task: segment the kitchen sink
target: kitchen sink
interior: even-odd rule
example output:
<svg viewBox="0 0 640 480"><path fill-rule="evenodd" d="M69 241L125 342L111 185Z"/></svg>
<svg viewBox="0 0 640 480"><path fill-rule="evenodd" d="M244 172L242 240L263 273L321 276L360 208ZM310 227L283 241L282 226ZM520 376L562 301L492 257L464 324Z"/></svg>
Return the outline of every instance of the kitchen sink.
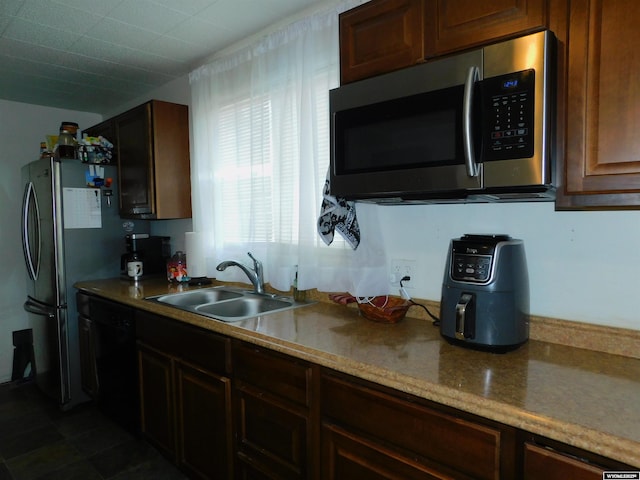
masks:
<svg viewBox="0 0 640 480"><path fill-rule="evenodd" d="M269 313L284 311L309 305L315 302L298 302L290 297L271 294L258 294L254 292L230 287L212 287L190 291L147 297L145 300L166 305L185 311L198 314L226 322L234 322Z"/></svg>
<svg viewBox="0 0 640 480"><path fill-rule="evenodd" d="M202 290L198 290L164 295L155 298L156 302L172 305L178 307L192 307L227 300L238 298L242 298L243 294L240 292L218 289L206 289Z"/></svg>

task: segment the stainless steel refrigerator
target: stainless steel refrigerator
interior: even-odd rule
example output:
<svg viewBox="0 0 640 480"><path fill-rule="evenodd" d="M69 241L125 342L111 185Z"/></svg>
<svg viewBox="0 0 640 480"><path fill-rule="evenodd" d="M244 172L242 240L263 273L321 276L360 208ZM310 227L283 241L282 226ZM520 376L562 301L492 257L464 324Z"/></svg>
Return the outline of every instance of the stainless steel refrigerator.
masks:
<svg viewBox="0 0 640 480"><path fill-rule="evenodd" d="M101 170L76 160L48 157L30 163L22 168L24 187L22 219L22 232L23 248L28 275L27 296L24 308L28 312L33 335L35 379L38 386L59 403L61 409L66 410L89 399L81 387L77 309L73 284L81 280L120 276L120 256L124 248L124 235L117 205L108 200L119 198L116 189L116 166L104 165L103 179L112 178L112 183L108 188L87 186L100 176Z"/></svg>

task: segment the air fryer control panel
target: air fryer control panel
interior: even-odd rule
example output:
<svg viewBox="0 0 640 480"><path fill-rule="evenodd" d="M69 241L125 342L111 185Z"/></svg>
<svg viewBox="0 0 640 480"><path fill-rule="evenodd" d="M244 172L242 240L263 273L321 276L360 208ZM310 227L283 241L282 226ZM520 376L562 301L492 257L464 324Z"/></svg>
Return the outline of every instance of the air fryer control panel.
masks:
<svg viewBox="0 0 640 480"><path fill-rule="evenodd" d="M453 258L452 279L460 281L469 281L481 283L486 283L489 279L491 270L492 256L488 255L454 254Z"/></svg>
<svg viewBox="0 0 640 480"><path fill-rule="evenodd" d="M510 240L509 235L465 235L461 238L453 241L450 272L453 280L458 281L485 284L490 281L496 246L499 242Z"/></svg>

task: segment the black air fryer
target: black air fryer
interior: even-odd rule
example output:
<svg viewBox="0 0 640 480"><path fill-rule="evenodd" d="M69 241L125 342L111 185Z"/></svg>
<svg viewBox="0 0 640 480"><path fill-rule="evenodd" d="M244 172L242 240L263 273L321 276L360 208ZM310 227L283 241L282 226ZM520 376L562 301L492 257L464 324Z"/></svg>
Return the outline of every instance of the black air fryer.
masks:
<svg viewBox="0 0 640 480"><path fill-rule="evenodd" d="M513 350L527 341L529 336L529 288L527 266L523 242L506 235L466 235L451 241L444 275L440 314L441 324L441 335L452 344L473 348L498 352Z"/></svg>

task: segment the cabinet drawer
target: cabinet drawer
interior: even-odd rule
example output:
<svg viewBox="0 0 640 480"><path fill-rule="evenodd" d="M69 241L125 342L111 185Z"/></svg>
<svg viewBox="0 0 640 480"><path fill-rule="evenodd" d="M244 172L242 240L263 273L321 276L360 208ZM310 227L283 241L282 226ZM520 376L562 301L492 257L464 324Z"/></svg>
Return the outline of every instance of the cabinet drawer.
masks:
<svg viewBox="0 0 640 480"><path fill-rule="evenodd" d="M523 478L526 480L562 480L569 479L592 480L598 480L602 479L603 469L602 469L573 457L560 453L548 448L526 443L524 457L524 474Z"/></svg>
<svg viewBox="0 0 640 480"><path fill-rule="evenodd" d="M294 358L242 342L234 342L233 354L234 375L236 379L246 382L257 388L279 396L289 401L309 407L311 401L310 396L311 366Z"/></svg>
<svg viewBox="0 0 640 480"><path fill-rule="evenodd" d="M229 360L230 340L224 337L200 328L183 324L177 321L142 311L136 311L136 332L138 339L162 351L216 373L225 374L230 371Z"/></svg>
<svg viewBox="0 0 640 480"><path fill-rule="evenodd" d="M501 453L502 433L499 429L473 422L412 402L330 375L324 375L322 379L321 398L323 416L340 425L348 426L350 429L378 439L384 444L397 446L406 451L413 452L428 460L450 468L476 479L492 479L505 478L509 476L506 471L501 478Z"/></svg>
<svg viewBox="0 0 640 480"><path fill-rule="evenodd" d="M369 441L333 425L324 425L322 433L322 445L323 453L322 466L323 470L321 478L329 480L375 478L413 480L454 480L455 477L421 464L412 459L404 457L378 444Z"/></svg>

